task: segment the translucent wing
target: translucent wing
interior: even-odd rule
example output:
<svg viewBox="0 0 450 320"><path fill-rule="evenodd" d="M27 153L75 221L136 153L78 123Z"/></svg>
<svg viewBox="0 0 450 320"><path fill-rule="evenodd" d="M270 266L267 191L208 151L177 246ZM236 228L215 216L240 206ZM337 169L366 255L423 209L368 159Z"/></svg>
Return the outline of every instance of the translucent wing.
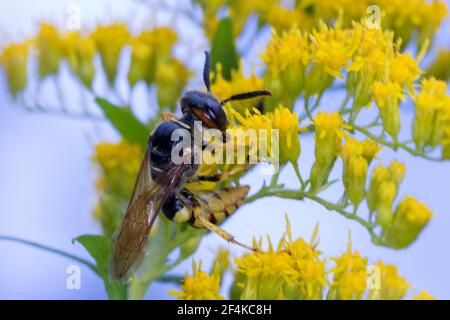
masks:
<svg viewBox="0 0 450 320"><path fill-rule="evenodd" d="M151 228L155 221L159 211L176 185L183 170L183 165L173 165L167 172L163 179L154 182L151 178L151 169L149 153L150 152L146 151L136 181L131 199L125 216L116 238L115 246L110 266L110 271L111 277L115 280L124 280L129 272L139 261L145 252L145 248Z"/></svg>

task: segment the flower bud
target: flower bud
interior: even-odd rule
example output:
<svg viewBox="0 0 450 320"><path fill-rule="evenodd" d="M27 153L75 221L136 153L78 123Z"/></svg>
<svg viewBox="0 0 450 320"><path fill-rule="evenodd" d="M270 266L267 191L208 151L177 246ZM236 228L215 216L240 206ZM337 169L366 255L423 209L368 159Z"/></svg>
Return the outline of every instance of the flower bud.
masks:
<svg viewBox="0 0 450 320"><path fill-rule="evenodd" d="M15 96L26 88L27 82L27 68L28 60L29 46L28 42L20 43L15 43L11 44L4 48L0 55L0 65L5 69L8 83L8 87L12 95Z"/></svg>
<svg viewBox="0 0 450 320"><path fill-rule="evenodd" d="M385 83L383 82L375 82L372 88L374 97L379 110L381 119L383 124L383 128L396 140L400 129L400 112L399 108L400 102L403 98L402 88L399 84L390 81Z"/></svg>
<svg viewBox="0 0 450 320"><path fill-rule="evenodd" d="M41 23L39 33L36 38L36 45L38 52L39 76L43 78L49 75L53 75L57 74L59 70L59 66L61 59L63 55L64 45L61 37L57 28L51 24L45 23Z"/></svg>
<svg viewBox="0 0 450 320"><path fill-rule="evenodd" d="M433 214L426 206L425 204L419 202L414 198L410 196L406 196L397 206L391 226L385 230L385 241L395 248L404 248L410 245L417 237L422 230L428 223Z"/></svg>
<svg viewBox="0 0 450 320"><path fill-rule="evenodd" d="M130 35L126 24L115 23L107 26L102 25L98 25L95 31L92 35L100 54L102 65L105 71L109 84L113 86L116 77L120 55L123 47L130 42Z"/></svg>
<svg viewBox="0 0 450 320"><path fill-rule="evenodd" d="M310 173L311 183L311 190L316 190L324 184L327 180L330 172L335 162L337 153L339 152L342 135L343 120L339 113L335 112L331 113L319 112L314 120L315 124L315 162Z"/></svg>

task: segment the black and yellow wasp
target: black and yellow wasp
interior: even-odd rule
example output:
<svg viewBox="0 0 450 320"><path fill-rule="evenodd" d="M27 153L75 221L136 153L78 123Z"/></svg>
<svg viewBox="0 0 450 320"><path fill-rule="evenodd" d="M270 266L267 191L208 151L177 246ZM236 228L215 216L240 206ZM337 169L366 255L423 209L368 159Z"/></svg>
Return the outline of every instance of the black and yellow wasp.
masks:
<svg viewBox="0 0 450 320"><path fill-rule="evenodd" d="M144 253L150 231L160 211L173 222L186 223L196 228L206 228L216 233L227 240L249 248L235 240L232 236L220 228L215 224L221 222L241 205L249 190L249 186L231 187L221 188L212 192L201 194L194 194L184 187L197 178L198 164L188 163L175 164L171 159L172 151L178 142L171 139L174 129L186 129L192 137L197 129L194 123L201 120L202 127L210 129L217 129L224 133L229 123L226 114L222 107L227 101L247 99L271 94L263 90L237 94L219 102L211 93L210 86L210 60L209 53L205 52L206 56L203 73L203 79L208 93L197 91L189 91L185 93L180 102L182 114L181 118L170 117L157 126L149 138L147 147L135 184L134 189L123 222L116 235L115 246L110 266L111 277L116 280L124 280L130 271L138 262Z"/></svg>

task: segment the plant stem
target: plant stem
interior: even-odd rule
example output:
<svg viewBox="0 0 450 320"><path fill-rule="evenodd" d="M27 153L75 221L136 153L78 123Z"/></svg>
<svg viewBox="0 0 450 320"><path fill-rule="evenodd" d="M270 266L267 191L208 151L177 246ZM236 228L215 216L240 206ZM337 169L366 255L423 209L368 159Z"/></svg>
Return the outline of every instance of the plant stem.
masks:
<svg viewBox="0 0 450 320"><path fill-rule="evenodd" d="M407 145L407 142L400 143L395 141L393 142L388 141L382 137L377 136L372 133L366 128L351 124L352 128L368 137L382 145L389 147L395 150L399 148L404 150L412 155L417 156L433 161L445 161L445 159L432 157L428 155L422 151L413 149Z"/></svg>
<svg viewBox="0 0 450 320"><path fill-rule="evenodd" d="M42 244L32 241L16 237L10 236L0 235L0 241L9 241L19 243L33 247L42 250L46 251L65 257L83 264L100 276L96 267L94 264L82 258L72 254L64 251L60 249L55 248Z"/></svg>

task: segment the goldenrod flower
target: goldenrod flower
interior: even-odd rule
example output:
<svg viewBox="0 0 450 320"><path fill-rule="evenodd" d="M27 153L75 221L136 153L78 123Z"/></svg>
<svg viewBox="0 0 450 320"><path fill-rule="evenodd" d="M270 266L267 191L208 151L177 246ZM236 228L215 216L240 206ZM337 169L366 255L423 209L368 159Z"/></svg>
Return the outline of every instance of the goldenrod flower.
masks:
<svg viewBox="0 0 450 320"><path fill-rule="evenodd" d="M383 128L396 140L400 129L400 112L399 108L400 102L403 98L403 90L401 86L397 83L391 81L385 82L376 81L373 85L372 89L375 100L379 110L381 119L383 124Z"/></svg>
<svg viewBox="0 0 450 320"><path fill-rule="evenodd" d="M180 300L222 300L225 298L219 294L220 288L220 276L214 273L210 275L201 270L201 263L197 266L195 262L192 263L193 275L189 276L186 272L185 278L181 286L181 291L174 291L172 290L168 292L175 296Z"/></svg>
<svg viewBox="0 0 450 320"><path fill-rule="evenodd" d="M414 198L410 196L406 196L398 205L395 212L391 226L385 230L385 239L393 248L403 248L409 246L417 237L422 230L428 223L433 214L427 207L425 204L419 202Z"/></svg>
<svg viewBox="0 0 450 320"><path fill-rule="evenodd" d="M102 171L101 181L101 185L111 192L125 195L129 195L132 190L134 184L134 180L140 167L142 152L141 148L135 144L131 144L124 140L117 143L101 142L94 147L96 152L92 158L94 162L98 164Z"/></svg>
<svg viewBox="0 0 450 320"><path fill-rule="evenodd" d="M172 48L178 37L176 32L170 28L165 27L161 27L148 31L143 31L136 37L131 40L132 55L128 77L129 82L133 86L140 80L144 80L149 85L154 81L158 66L168 63L171 59L171 54ZM181 79L184 79L184 74L181 74ZM178 79L176 76L172 79Z"/></svg>
<svg viewBox="0 0 450 320"><path fill-rule="evenodd" d="M272 122L272 129L279 129L280 153L280 158L282 163L289 161L295 166L297 165L297 161L300 155L300 141L298 132L299 128L298 114L296 112L292 112L286 107L279 106L270 115Z"/></svg>
<svg viewBox="0 0 450 320"><path fill-rule="evenodd" d="M380 272L380 284L379 282L380 288L372 288L369 292L369 299L380 300L400 300L404 298L408 290L411 286L406 279L399 275L397 266L391 265L387 265L380 261L374 265L378 268L376 270Z"/></svg>
<svg viewBox="0 0 450 320"><path fill-rule="evenodd" d="M425 77L429 78L433 77L439 80L447 81L450 80L450 50L444 49L440 49L432 65L427 68Z"/></svg>
<svg viewBox="0 0 450 320"><path fill-rule="evenodd" d="M157 98L160 109L161 108L167 107L172 110L176 109L176 104L181 93L192 73L187 69L183 63L175 59L173 59L165 63L161 62L157 65L155 82L157 86Z"/></svg>
<svg viewBox="0 0 450 320"><path fill-rule="evenodd" d="M264 81L253 73L248 77L244 76L242 61L239 68L240 69L231 71L231 80L226 80L222 75L220 63L217 67L217 73L215 81L211 87L211 91L221 100L225 99L237 93L246 92L256 90L262 90L264 87ZM239 101L234 101L230 102L234 110L238 111L239 113L244 114L247 109L251 110L254 108L258 108L263 101L264 97L257 97L257 98Z"/></svg>
<svg viewBox="0 0 450 320"><path fill-rule="evenodd" d="M446 115L446 110L449 99L446 94L447 88L447 84L443 81L442 81L432 78L428 79L424 79L421 83L422 88L421 90L414 99L416 111L413 126L413 134L414 140L418 148L422 148L425 146L435 146L441 143L442 140Z"/></svg>
<svg viewBox="0 0 450 320"><path fill-rule="evenodd" d="M326 299L339 300L358 300L362 299L366 289L367 281L367 258L363 258L358 251L352 252L350 244L348 251L339 257L330 258L335 262L336 266L330 270L333 275L333 279Z"/></svg>
<svg viewBox="0 0 450 320"><path fill-rule="evenodd" d="M72 72L79 78L83 85L89 88L92 86L92 82L95 74L94 57L96 53L96 49L94 41L89 37L83 37L77 32L71 32L64 37L64 54L68 61Z"/></svg>
<svg viewBox="0 0 450 320"><path fill-rule="evenodd" d="M238 267L237 272L241 273L245 275L245 281L241 299L284 299L286 290L288 285L294 282L298 275L292 264L292 260L288 253L284 252L279 252L270 251L266 252L257 252L245 255L241 258L236 258L235 262Z"/></svg>
<svg viewBox="0 0 450 320"><path fill-rule="evenodd" d="M384 76L388 58L387 50L392 47L392 32L384 31L374 28L369 28L362 24L354 24L351 30L352 37L357 46L351 65L347 67L348 73L346 83L349 96L354 96L354 108L356 108L356 113L362 107L369 104L372 99L372 94L371 90L374 82L380 80Z"/></svg>
<svg viewBox="0 0 450 320"><path fill-rule="evenodd" d="M122 23L115 23L108 25L98 25L95 31L91 35L93 38L99 51L103 67L106 73L107 78L110 85L114 83L117 71L119 59L122 49L126 45L130 43L130 36L127 25Z"/></svg>
<svg viewBox="0 0 450 320"><path fill-rule="evenodd" d="M404 176L406 166L400 162L393 160L388 168L381 166L375 167L372 173L370 185L367 194L367 201L370 212L377 212L377 223L383 227L389 227L392 221L393 215L393 208L392 210L393 203L397 195L399 186Z"/></svg>
<svg viewBox="0 0 450 320"><path fill-rule="evenodd" d="M433 296L426 291L421 291L419 294L413 297L413 300L436 300L436 297Z"/></svg>
<svg viewBox="0 0 450 320"><path fill-rule="evenodd" d="M27 84L27 67L28 61L29 45L28 41L21 43L14 43L10 44L4 48L0 55L0 65L2 65L6 72L7 80L9 89L12 95L15 96L26 88Z"/></svg>
<svg viewBox="0 0 450 320"><path fill-rule="evenodd" d="M364 197L366 192L365 189L367 172L370 161L375 157L376 153L380 150L377 144L373 141L367 140L364 142L359 142L358 140L351 138L347 138L346 142L342 147L342 152L341 152L344 163L343 174L343 181L347 196L351 201L357 207Z"/></svg>
<svg viewBox="0 0 450 320"><path fill-rule="evenodd" d="M339 113L335 112L332 113L321 112L314 118L315 134L315 162L311 170L310 179L311 177L311 190L315 190L325 183L336 159L337 154L340 149L341 140L343 136L344 123L342 118Z"/></svg>
<svg viewBox="0 0 450 320"><path fill-rule="evenodd" d="M243 288L242 292L241 299L322 299L322 293L323 289L326 284L325 275L325 260L319 259L320 251L316 250L315 236L310 244L300 238L294 241L292 238L291 227L289 221L286 216L287 228L285 235L281 240L276 251L274 250L269 238L269 250L264 252L256 252L244 255L242 258L236 258L235 261L238 267L237 272L245 277L240 279Z"/></svg>
<svg viewBox="0 0 450 320"><path fill-rule="evenodd" d="M295 28L285 31L280 35L275 31L265 51L261 56L267 67L266 78L267 87L271 89L272 93L272 97L266 100L269 110L275 107L280 103L290 106L293 106L296 98L302 91L304 87L304 80L306 69L311 61L311 51L307 35Z"/></svg>
<svg viewBox="0 0 450 320"><path fill-rule="evenodd" d="M64 45L62 38L58 30L55 26L48 23L41 23L40 26L39 32L35 39L35 45L38 51L39 76L43 78L49 75L54 75L58 73L59 69L59 65L62 57L63 57Z"/></svg>
<svg viewBox="0 0 450 320"><path fill-rule="evenodd" d="M404 53L396 52L390 63L389 78L392 82L397 83L403 88L406 86L408 88L409 92L413 92L413 84L420 76L423 73L418 64L420 59L414 59L409 52Z"/></svg>

